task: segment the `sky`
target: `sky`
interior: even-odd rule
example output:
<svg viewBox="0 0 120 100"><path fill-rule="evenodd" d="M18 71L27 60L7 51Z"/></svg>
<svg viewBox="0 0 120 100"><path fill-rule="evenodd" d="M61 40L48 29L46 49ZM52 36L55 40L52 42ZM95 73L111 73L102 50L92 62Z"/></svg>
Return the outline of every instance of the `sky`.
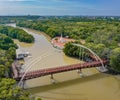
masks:
<svg viewBox="0 0 120 100"><path fill-rule="evenodd" d="M105 15L106 16L120 16L120 0L0 0L0 15L94 15L101 16Z"/></svg>

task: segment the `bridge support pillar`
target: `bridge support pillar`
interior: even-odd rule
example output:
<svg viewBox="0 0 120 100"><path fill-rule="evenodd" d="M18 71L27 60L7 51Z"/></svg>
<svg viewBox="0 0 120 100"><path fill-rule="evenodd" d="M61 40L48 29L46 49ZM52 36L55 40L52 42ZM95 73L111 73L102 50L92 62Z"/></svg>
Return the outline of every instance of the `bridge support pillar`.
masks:
<svg viewBox="0 0 120 100"><path fill-rule="evenodd" d="M84 76L81 69L78 69L77 71L80 76L83 77Z"/></svg>
<svg viewBox="0 0 120 100"><path fill-rule="evenodd" d="M55 83L55 81L52 73L51 75L51 79L52 83Z"/></svg>
<svg viewBox="0 0 120 100"><path fill-rule="evenodd" d="M53 77L53 74L51 74L51 79L55 79Z"/></svg>

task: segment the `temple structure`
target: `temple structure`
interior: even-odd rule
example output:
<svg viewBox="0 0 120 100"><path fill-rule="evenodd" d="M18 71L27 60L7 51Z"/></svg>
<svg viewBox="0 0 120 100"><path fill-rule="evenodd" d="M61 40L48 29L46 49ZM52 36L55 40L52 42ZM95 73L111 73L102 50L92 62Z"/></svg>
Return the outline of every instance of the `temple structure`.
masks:
<svg viewBox="0 0 120 100"><path fill-rule="evenodd" d="M59 49L63 49L65 44L69 42L74 42L76 40L72 39L65 37L64 36L63 38L62 33L60 37L57 37L53 38L51 42L54 47Z"/></svg>

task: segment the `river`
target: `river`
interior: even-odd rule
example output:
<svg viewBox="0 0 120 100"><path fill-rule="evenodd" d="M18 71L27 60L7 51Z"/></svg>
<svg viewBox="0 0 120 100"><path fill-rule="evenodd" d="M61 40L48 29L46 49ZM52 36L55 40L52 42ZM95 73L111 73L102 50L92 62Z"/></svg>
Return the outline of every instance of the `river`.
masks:
<svg viewBox="0 0 120 100"><path fill-rule="evenodd" d="M26 91L30 92L31 95L37 97L35 98L41 97L42 99L43 100L120 100L120 76L115 76L103 73L101 73L95 68L92 68L88 69L83 69L82 71L84 75L84 77L82 77L75 71L66 72L53 75L56 82L54 85L51 81L50 76L46 76L29 80L26 81L25 85ZM23 43L16 40L15 41L14 39L15 43L19 44L20 49L25 52L30 52L32 56L30 57L25 58L25 65L23 66L21 71L23 71L27 70L28 67L30 67L29 71L34 70L48 68L50 68L58 66L72 64L81 62L77 59L76 59L65 56L63 52L54 48L53 47L47 38L40 32L34 30L28 29L23 28L24 30L35 37L35 43L31 44Z"/></svg>

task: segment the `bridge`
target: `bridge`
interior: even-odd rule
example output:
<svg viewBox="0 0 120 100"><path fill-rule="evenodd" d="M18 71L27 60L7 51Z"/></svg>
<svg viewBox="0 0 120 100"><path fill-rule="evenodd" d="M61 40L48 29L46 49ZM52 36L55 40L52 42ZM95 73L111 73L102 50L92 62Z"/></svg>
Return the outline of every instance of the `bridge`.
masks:
<svg viewBox="0 0 120 100"><path fill-rule="evenodd" d="M76 70L80 70L85 68L100 67L101 66L101 62L99 61L94 61L92 62L88 62L80 64L82 63L78 64L76 64L64 66L60 66L53 68L42 69L34 71L27 72L24 78L24 80L26 80L35 78L44 76L49 75L51 75L52 78L54 77L52 75L58 73L69 71ZM12 65L13 69L13 71L14 75L13 73L13 78L19 81L22 77L24 73L18 73L16 68L15 64ZM105 60L101 61L105 64L107 64L107 61Z"/></svg>
<svg viewBox="0 0 120 100"><path fill-rule="evenodd" d="M19 80L18 86L22 86L20 85L23 84L24 81L27 80L40 77L48 75L51 75L51 79L53 79L53 75L59 73L65 72L67 71L78 70L81 74L81 69L87 68L100 67L100 68L103 67L103 69L105 64L106 66L108 62L107 60L103 60L95 53L90 49L82 45L78 44L72 44L79 47L80 47L79 57L83 62L84 60L84 49L88 51L86 52L89 53L89 58L90 56L91 61L86 61L83 63L75 64L71 65L61 66L50 68L43 69L39 69L35 71L29 71L29 69L33 66L28 66L28 67L25 72L19 72L18 67L17 69L17 64L15 63L12 64L13 76L13 78L17 80L18 82ZM33 63L34 61L32 61L32 65L34 65L34 63ZM39 59L42 59L42 57L39 57ZM38 59L37 63L39 61Z"/></svg>

